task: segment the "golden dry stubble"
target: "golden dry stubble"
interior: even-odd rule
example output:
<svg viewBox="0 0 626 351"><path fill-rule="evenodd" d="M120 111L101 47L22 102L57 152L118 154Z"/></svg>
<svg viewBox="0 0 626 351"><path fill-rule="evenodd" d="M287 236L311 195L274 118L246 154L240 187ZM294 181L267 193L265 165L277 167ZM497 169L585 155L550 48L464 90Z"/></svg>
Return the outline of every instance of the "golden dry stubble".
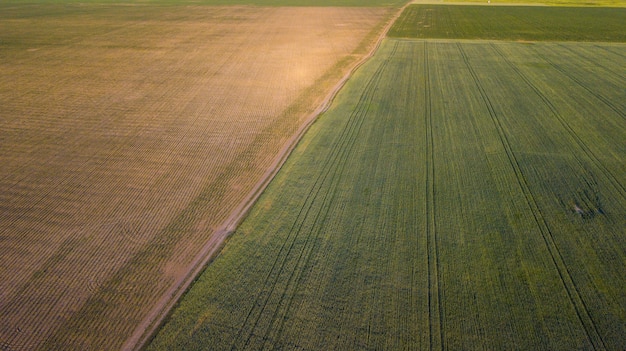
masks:
<svg viewBox="0 0 626 351"><path fill-rule="evenodd" d="M0 133L0 316L0 346L13 350L45 348L117 350L160 297L185 274L204 243L254 187L289 138L356 58L364 54L363 41L373 42L373 32L389 14L389 8L292 8L77 5L42 5L44 15L30 16L34 8L14 6L0 23Z"/></svg>

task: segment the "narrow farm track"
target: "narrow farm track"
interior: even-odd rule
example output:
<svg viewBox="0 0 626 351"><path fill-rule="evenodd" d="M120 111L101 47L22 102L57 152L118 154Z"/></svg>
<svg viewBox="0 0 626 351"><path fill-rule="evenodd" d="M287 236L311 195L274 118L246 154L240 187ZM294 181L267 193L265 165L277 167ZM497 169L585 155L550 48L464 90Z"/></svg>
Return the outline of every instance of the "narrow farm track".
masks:
<svg viewBox="0 0 626 351"><path fill-rule="evenodd" d="M131 337L125 344L124 349L137 349L142 348L156 330L174 304L191 283L201 270L216 253L222 244L246 215L253 204L278 171L300 139L319 114L327 110L335 96L353 72L369 58L371 57L380 45L388 30L402 11L400 8L392 18L388 20L386 26L382 29L370 51L356 62L344 76L338 81L315 111L313 111L278 153L272 164L253 189L222 225L222 229L215 232L214 236L211 241L207 242L192 264L193 269L182 279L172 286L159 303L157 303L147 318L143 320ZM275 261L266 280L267 282L278 262ZM283 321L277 329L279 336L285 319ZM253 334L250 334L244 345L248 345ZM233 342L231 349L235 348L235 341L241 337L240 334ZM252 313L252 309L246 318L246 324ZM281 301L287 295L285 289ZM291 304L291 300L287 305L287 310ZM281 250L285 249L286 241ZM265 342L270 338L264 338Z"/></svg>
<svg viewBox="0 0 626 351"><path fill-rule="evenodd" d="M337 224L336 207L347 190L345 180L355 176L355 163L361 154L361 143L364 138L374 136L382 142L386 139L372 133L371 124L365 125L379 96L378 92L385 87L380 85L395 70L390 70L390 64L396 60L395 53L399 47L399 42L397 47L388 48L394 54L375 69L372 75L363 85L364 89L355 98L358 108L348 111L337 134L329 144L328 154L323 157L311 173L310 182L292 206L283 208L294 208L293 221L283 230L268 227L271 239L277 239L277 247L271 249L263 255L270 257L267 271L259 279L260 287L253 293L251 302L242 317L241 327L235 333L225 326L221 328L233 336L225 349L245 347L249 348L298 347L298 343L292 344L294 334L293 323L305 323L298 318L294 320L293 310L308 302L301 299L300 292L311 289L311 276L323 273L317 271L319 259L328 249L323 244L330 237L340 234L327 229ZM335 319L339 330L327 332L337 335L325 341L328 348L335 349L349 348L353 345L376 348L385 347L385 329L380 323L384 309L380 302L386 300L388 291L361 295L357 298L345 298L352 291L330 289L323 278L313 289L320 292L321 296L328 295L321 302L322 306L331 304L334 300L342 306ZM353 252L344 257L330 257L346 263L337 267L337 274L348 277L358 277L365 273L364 268L381 259L375 256L370 257L368 247L389 251L397 243L364 233L364 236L350 236L351 243L363 249L344 247ZM367 228L366 222L378 217L381 210L388 211L382 204L364 211L371 214L355 219L355 226ZM384 177L389 169L370 159L366 162L372 165L371 172L377 178ZM395 276L396 270L387 262L382 261L377 268ZM389 196L382 196L392 189L381 189L371 193L372 197L390 201ZM403 129L393 125L386 125L382 120L380 126L390 132L403 133ZM315 347L315 340L301 336L302 347ZM412 331L407 330L404 337L396 342L401 343L414 336ZM363 305L378 305L377 311L363 311ZM314 333L316 329L306 329L299 331L305 334ZM385 278L372 276L372 284ZM349 327L355 323L361 323L357 331ZM221 348L222 343L216 340L212 347ZM419 163L413 162L406 165L411 169ZM401 294L399 298L404 299L412 294ZM414 323L408 323L405 328L412 329ZM395 221L390 220L387 225L395 225ZM363 337L353 337L356 332ZM396 313L406 313L401 309Z"/></svg>
<svg viewBox="0 0 626 351"><path fill-rule="evenodd" d="M505 130L499 117L496 113L492 103L461 44L457 44L458 49L470 73L483 100L491 118L497 130L501 142L506 152L511 167L515 173L517 179L517 183L524 195L537 227L541 234L552 259L552 261L559 274L562 283L568 294L571 304L575 309L581 324L584 328L590 343L597 350L606 350L606 346L590 313L570 272L557 245L552 232L545 219L518 161Z"/></svg>

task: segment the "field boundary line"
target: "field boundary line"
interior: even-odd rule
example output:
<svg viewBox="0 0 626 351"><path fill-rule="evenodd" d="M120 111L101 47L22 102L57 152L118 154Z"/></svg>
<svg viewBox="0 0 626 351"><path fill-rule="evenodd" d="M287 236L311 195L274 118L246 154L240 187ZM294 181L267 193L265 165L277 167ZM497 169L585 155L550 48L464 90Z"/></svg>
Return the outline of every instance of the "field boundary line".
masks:
<svg viewBox="0 0 626 351"><path fill-rule="evenodd" d="M594 322L575 282L565 262L547 222L544 217L523 173L512 147L500 120L497 117L494 107L471 64L461 44L457 43L460 54L468 69L485 104L506 154L526 202L544 242L567 295L590 344L594 350L601 349L606 350L606 346Z"/></svg>
<svg viewBox="0 0 626 351"><path fill-rule="evenodd" d="M234 232L236 228L245 218L256 201L282 167L305 133L321 114L327 111L338 93L355 71L371 58L378 49L395 21L410 3L406 3L389 18L387 23L382 29L370 51L358 60L336 84L317 108L311 112L296 132L287 141L270 166L252 190L224 222L222 226L211 235L208 241L202 248L191 264L188 273L181 278L162 295L158 302L141 322L122 346L122 351L142 350L154 336L174 307L195 280L220 250L229 236Z"/></svg>

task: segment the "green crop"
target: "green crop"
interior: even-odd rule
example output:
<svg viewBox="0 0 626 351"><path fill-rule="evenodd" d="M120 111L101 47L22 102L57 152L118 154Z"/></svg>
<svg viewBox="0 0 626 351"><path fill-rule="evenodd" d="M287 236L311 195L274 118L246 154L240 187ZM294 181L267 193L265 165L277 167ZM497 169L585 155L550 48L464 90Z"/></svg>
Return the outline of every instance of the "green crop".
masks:
<svg viewBox="0 0 626 351"><path fill-rule="evenodd" d="M236 233L184 298L147 350L193 349L376 349L525 350L624 349L626 337L626 302L624 296L626 205L626 136L625 44L540 42L535 44L509 42L387 39L375 56L352 77L329 111L314 124Z"/></svg>
<svg viewBox="0 0 626 351"><path fill-rule="evenodd" d="M421 5L410 5L390 29L389 36L394 37L417 38L470 39L538 41L579 41L626 42L626 8L596 7L592 8L580 7L504 6L479 6Z"/></svg>

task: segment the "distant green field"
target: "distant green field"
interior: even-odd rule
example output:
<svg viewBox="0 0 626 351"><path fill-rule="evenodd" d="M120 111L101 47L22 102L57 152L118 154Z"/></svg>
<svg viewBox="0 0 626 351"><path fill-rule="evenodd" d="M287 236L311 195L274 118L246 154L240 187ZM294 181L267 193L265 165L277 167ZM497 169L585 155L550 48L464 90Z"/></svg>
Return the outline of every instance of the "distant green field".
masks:
<svg viewBox="0 0 626 351"><path fill-rule="evenodd" d="M476 39L538 41L536 40L573 41L626 42L626 8L589 7L551 7L529 6L476 6L468 5L462 6L440 5L410 5L390 29L389 36L394 37L417 38Z"/></svg>
<svg viewBox="0 0 626 351"><path fill-rule="evenodd" d="M519 4L517 5L526 4L542 5L559 6L590 6L594 7L599 6L603 6L622 7L626 6L626 1L622 0L522 0L491 0L491 3L486 0L443 0L444 3L463 3L486 4L497 5L506 4ZM439 1L422 1L425 3L431 2L432 3L436 3Z"/></svg>
<svg viewBox="0 0 626 351"><path fill-rule="evenodd" d="M626 44L586 43L528 43L387 39L373 59L360 69L337 97L332 108L315 123L245 221L185 297L147 350L243 349L324 350L512 350L626 350L626 296L624 291L626 266L626 122Z"/></svg>

